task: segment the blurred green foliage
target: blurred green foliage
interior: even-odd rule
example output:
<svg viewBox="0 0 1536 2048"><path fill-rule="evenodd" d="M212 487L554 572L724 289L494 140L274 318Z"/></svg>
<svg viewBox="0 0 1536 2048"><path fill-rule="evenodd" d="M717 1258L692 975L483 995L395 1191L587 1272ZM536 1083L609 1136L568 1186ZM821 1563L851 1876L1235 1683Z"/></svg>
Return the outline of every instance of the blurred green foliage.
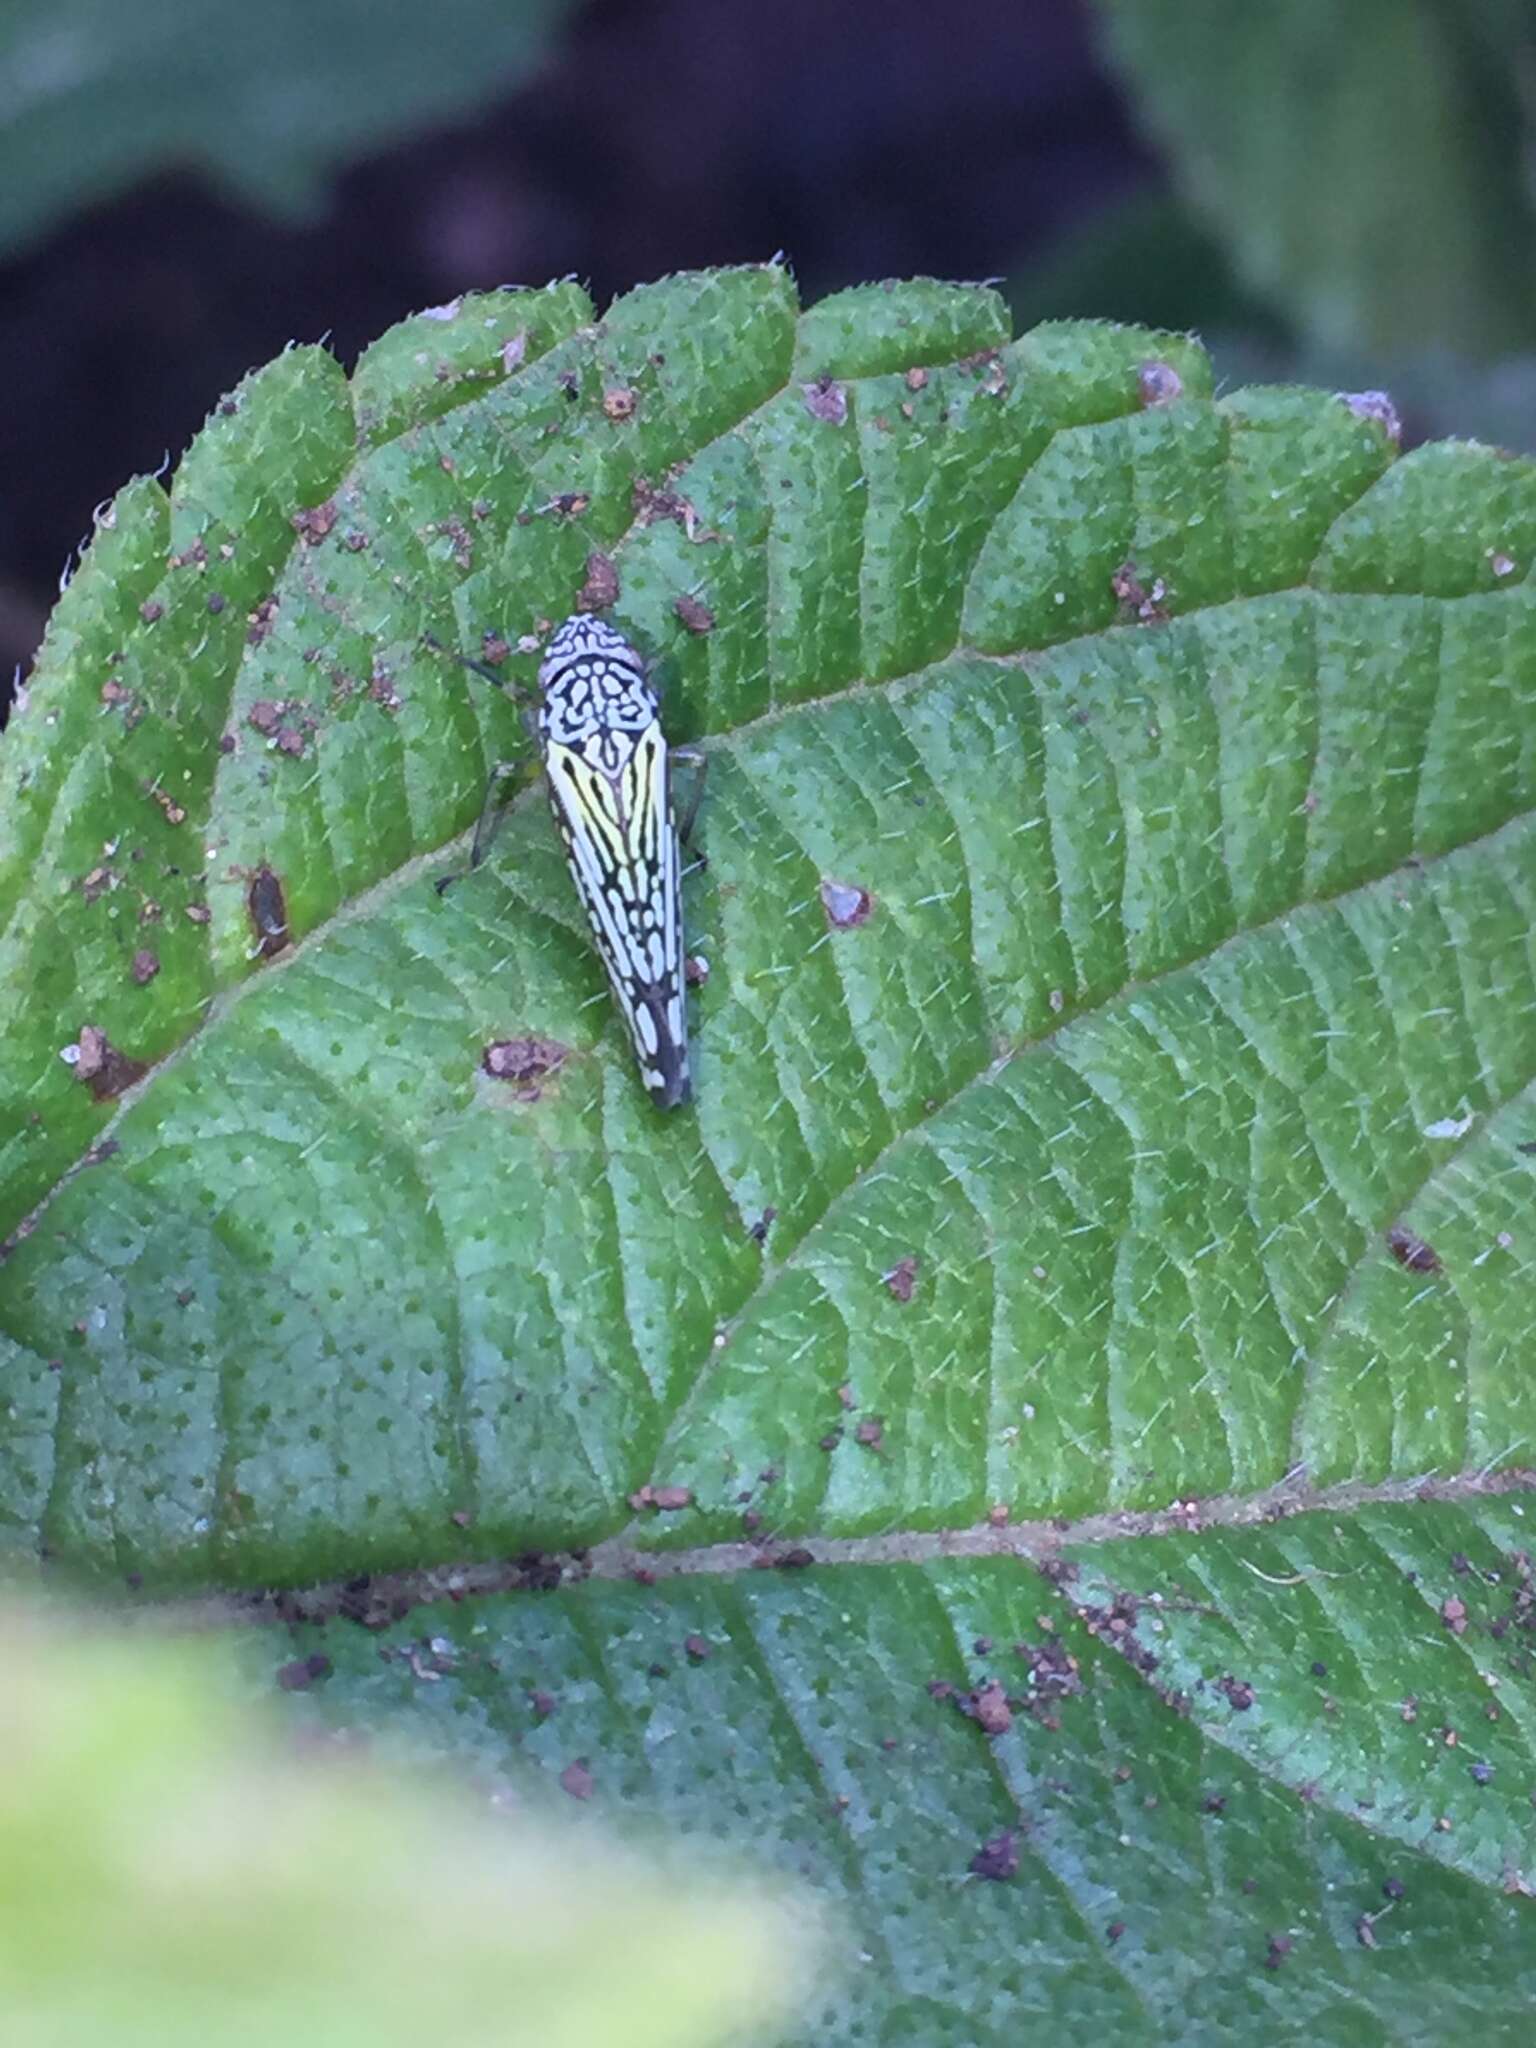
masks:
<svg viewBox="0 0 1536 2048"><path fill-rule="evenodd" d="M262 207L292 215L314 207L329 173L365 151L486 104L519 83L543 55L572 0L477 0L432 8L402 0L269 0L247 7L220 0L9 0L0 19L0 132L7 172L0 184L0 251L24 245L84 206L167 169L198 169Z"/></svg>
<svg viewBox="0 0 1536 2048"><path fill-rule="evenodd" d="M1032 311L1056 312L1064 288L1074 311L1138 316L1178 298L1177 324L1200 328L1229 372L1394 389L1415 437L1460 431L1525 449L1536 443L1536 13L1516 0L1350 0L1296 0L1247 8L1222 0L1098 0L1106 48L1189 210L1145 222L1133 248L1114 214L1086 222L1069 261L1021 281L1020 296ZM1211 237L1199 261L1189 262L1194 236Z"/></svg>
<svg viewBox="0 0 1536 2048"><path fill-rule="evenodd" d="M9 2048L363 2048L587 2047L598 2042L701 2048L779 2010L808 1947L783 1898L716 1878L706 1890L617 1849L575 1819L471 1796L463 1785L370 1768L357 1748L337 1739L299 1749L266 1719L230 1705L226 1651L204 1639L161 1644L144 1628L83 1627L6 1607L0 1691L0 2034ZM288 1679L311 1683L324 1658Z"/></svg>

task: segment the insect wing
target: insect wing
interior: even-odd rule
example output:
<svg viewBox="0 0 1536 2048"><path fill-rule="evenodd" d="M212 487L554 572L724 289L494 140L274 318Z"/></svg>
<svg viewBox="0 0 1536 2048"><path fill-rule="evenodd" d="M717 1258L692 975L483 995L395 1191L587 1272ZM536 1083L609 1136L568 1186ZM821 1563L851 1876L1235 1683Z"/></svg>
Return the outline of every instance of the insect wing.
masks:
<svg viewBox="0 0 1536 2048"><path fill-rule="evenodd" d="M642 1077L655 1102L668 1108L689 1097L678 842L669 802L667 745L655 717L638 730L600 729L576 746L546 736L545 763L554 814L597 946L632 1037Z"/></svg>

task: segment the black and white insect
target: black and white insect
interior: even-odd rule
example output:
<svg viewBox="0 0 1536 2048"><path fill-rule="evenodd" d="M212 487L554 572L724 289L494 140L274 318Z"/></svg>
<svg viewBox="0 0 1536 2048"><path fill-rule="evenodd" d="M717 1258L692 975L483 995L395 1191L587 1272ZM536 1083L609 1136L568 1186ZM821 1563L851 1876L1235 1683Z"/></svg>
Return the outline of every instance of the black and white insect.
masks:
<svg viewBox="0 0 1536 2048"><path fill-rule="evenodd" d="M680 833L672 802L671 759L661 725L659 699L640 653L617 629L591 613L568 617L552 634L540 667L536 728L554 819L604 967L632 1038L642 1081L658 1106L668 1109L690 1100L681 897ZM470 861L476 866L487 849L495 776Z"/></svg>

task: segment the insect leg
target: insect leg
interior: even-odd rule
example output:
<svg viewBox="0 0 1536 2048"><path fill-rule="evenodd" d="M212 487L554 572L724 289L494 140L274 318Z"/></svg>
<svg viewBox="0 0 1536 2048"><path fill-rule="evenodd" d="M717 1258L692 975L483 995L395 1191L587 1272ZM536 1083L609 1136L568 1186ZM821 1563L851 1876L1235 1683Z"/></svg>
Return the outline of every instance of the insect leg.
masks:
<svg viewBox="0 0 1536 2048"><path fill-rule="evenodd" d="M501 786L507 777L518 773L524 764L516 761L493 763L487 783L485 794L473 837L468 868L438 878L435 885L438 893L443 894L456 881L479 866L489 851L506 806L498 802Z"/></svg>
<svg viewBox="0 0 1536 2048"><path fill-rule="evenodd" d="M685 847L689 844L702 800L707 775L708 757L701 750L686 746L671 748L671 761L687 761L695 770L693 783L684 804L676 809L677 825L680 841Z"/></svg>
<svg viewBox="0 0 1536 2048"><path fill-rule="evenodd" d="M424 644L469 670L524 707L528 706L535 701L529 693L498 674L490 665L449 648L430 633L423 633L422 638Z"/></svg>

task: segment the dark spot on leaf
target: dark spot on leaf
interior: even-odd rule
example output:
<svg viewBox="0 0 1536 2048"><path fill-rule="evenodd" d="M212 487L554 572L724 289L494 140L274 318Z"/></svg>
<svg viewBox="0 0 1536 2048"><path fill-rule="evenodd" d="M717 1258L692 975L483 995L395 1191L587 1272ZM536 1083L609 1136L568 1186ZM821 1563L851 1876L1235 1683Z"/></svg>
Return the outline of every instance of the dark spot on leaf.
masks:
<svg viewBox="0 0 1536 2048"><path fill-rule="evenodd" d="M1018 1869L1017 1830L1004 1829L986 1841L970 1860L969 1869L972 1874L987 1881L1001 1882L1013 1879Z"/></svg>
<svg viewBox="0 0 1536 2048"><path fill-rule="evenodd" d="M1169 404L1183 394L1182 380L1176 369L1165 361L1153 359L1139 365L1138 382L1141 401L1145 408Z"/></svg>
<svg viewBox="0 0 1536 2048"><path fill-rule="evenodd" d="M1126 1923L1119 1921L1113 1921L1105 1928L1106 1938L1111 1944L1117 1943L1122 1937L1126 1930Z"/></svg>
<svg viewBox="0 0 1536 2048"><path fill-rule="evenodd" d="M846 421L848 408L847 395L844 386L829 376L824 375L813 382L802 384L802 389L806 410L813 418L826 423L840 425Z"/></svg>
<svg viewBox="0 0 1536 2048"><path fill-rule="evenodd" d="M279 878L269 867L261 866L250 879L247 895L248 910L256 937L256 957L272 958L289 946L290 936L284 890Z"/></svg>
<svg viewBox="0 0 1536 2048"><path fill-rule="evenodd" d="M614 605L620 596L620 582L616 566L609 556L595 549L587 555L585 567L585 580L576 597L576 608L580 611L600 611Z"/></svg>
<svg viewBox="0 0 1536 2048"><path fill-rule="evenodd" d="M815 1559L813 1553L803 1546L797 1546L779 1554L770 1561L776 1569L791 1571L806 1569L814 1565Z"/></svg>
<svg viewBox="0 0 1536 2048"><path fill-rule="evenodd" d="M103 1031L94 1025L87 1024L81 1028L77 1046L65 1049L74 1056L65 1062L72 1066L77 1080L89 1086L94 1097L99 1101L113 1099L141 1078L147 1070L145 1063L133 1059L113 1046Z"/></svg>
<svg viewBox="0 0 1536 2048"><path fill-rule="evenodd" d="M695 1633L685 1637L683 1647L690 1660L700 1662L707 1660L712 1653L712 1647L707 1638Z"/></svg>
<svg viewBox="0 0 1536 2048"><path fill-rule="evenodd" d="M691 1488L679 1486L654 1486L647 1483L628 1496L629 1506L637 1512L647 1508L665 1512L673 1512L685 1509L692 1505L694 1497Z"/></svg>
<svg viewBox="0 0 1536 2048"><path fill-rule="evenodd" d="M534 1036L491 1042L485 1047L481 1063L484 1071L490 1078L511 1083L517 1100L531 1102L540 1099L540 1082L558 1072L570 1055L570 1048L559 1042Z"/></svg>
<svg viewBox="0 0 1536 2048"><path fill-rule="evenodd" d="M608 420L617 422L629 420L636 413L638 402L638 395L632 387L620 386L605 390L602 400L602 409Z"/></svg>
<svg viewBox="0 0 1536 2048"><path fill-rule="evenodd" d="M748 1236L759 1245L764 1244L770 1228L777 1215L777 1209L768 1205L754 1222L748 1226Z"/></svg>
<svg viewBox="0 0 1536 2048"><path fill-rule="evenodd" d="M589 1799L595 1788L595 1781L584 1759L577 1759L565 1767L560 1775L559 1782L562 1788L569 1796L581 1800Z"/></svg>
<svg viewBox="0 0 1536 2048"><path fill-rule="evenodd" d="M1224 1696L1235 1711L1246 1712L1254 1705L1256 1697L1254 1686L1227 1673L1216 1682L1216 1690Z"/></svg>
<svg viewBox="0 0 1536 2048"><path fill-rule="evenodd" d="M1011 1728L1013 1716L1003 1685L994 1679L989 1679L970 1694L965 1703L965 1709L987 1735L1005 1734Z"/></svg>
<svg viewBox="0 0 1536 2048"><path fill-rule="evenodd" d="M221 614L226 607L227 601L223 594L213 591L208 594L206 601L206 607L209 613L216 615Z"/></svg>
<svg viewBox="0 0 1536 2048"><path fill-rule="evenodd" d="M713 631L716 622L714 613L710 608L691 595L683 594L674 601L674 611L686 630L698 635L705 635Z"/></svg>
<svg viewBox="0 0 1536 2048"><path fill-rule="evenodd" d="M1393 1255L1406 1269L1417 1272L1434 1272L1441 1269L1441 1260L1432 1246L1401 1225L1393 1225L1387 1232L1386 1242Z"/></svg>
<svg viewBox="0 0 1536 2048"><path fill-rule="evenodd" d="M281 711L277 704L269 700L257 700L252 705L247 717L248 724L260 734L270 736L277 731L281 723Z"/></svg>
<svg viewBox="0 0 1536 2048"><path fill-rule="evenodd" d="M300 540L306 545L315 546L327 536L334 526L338 515L334 500L326 500L318 506L302 509L291 516L291 523Z"/></svg>
<svg viewBox="0 0 1536 2048"><path fill-rule="evenodd" d="M198 902L188 903L184 908L184 914L190 922L200 925L207 925L211 920L211 910L206 904Z"/></svg>
<svg viewBox="0 0 1536 2048"><path fill-rule="evenodd" d="M140 605L140 617L147 624L152 624L158 621L164 614L164 606L156 600L149 600Z"/></svg>
<svg viewBox="0 0 1536 2048"><path fill-rule="evenodd" d="M262 599L248 615L247 644L258 647L269 635L273 627L280 604L279 598L273 593Z"/></svg>
<svg viewBox="0 0 1536 2048"><path fill-rule="evenodd" d="M1155 577L1145 583L1135 561L1128 558L1111 574L1111 589L1120 608L1122 622L1157 624L1168 622L1170 614L1165 602L1168 595L1167 585L1161 577Z"/></svg>
<svg viewBox="0 0 1536 2048"><path fill-rule="evenodd" d="M1279 1935L1271 1935L1268 1941L1265 1962L1265 1967L1271 1970L1279 1970L1295 1945L1291 1937Z"/></svg>
<svg viewBox="0 0 1536 2048"><path fill-rule="evenodd" d="M308 1656L285 1663L276 1671L276 1680L280 1689L291 1692L304 1690L332 1675L332 1661L322 1653L315 1653Z"/></svg>
<svg viewBox="0 0 1536 2048"><path fill-rule="evenodd" d="M820 894L828 920L835 929L847 929L862 924L871 914L873 900L869 892L861 886L825 877L820 884Z"/></svg>
<svg viewBox="0 0 1536 2048"><path fill-rule="evenodd" d="M157 976L160 970L160 962L158 957L151 949L139 949L133 956L130 972L135 983L140 986L145 986Z"/></svg>
<svg viewBox="0 0 1536 2048"><path fill-rule="evenodd" d="M920 1261L915 1255L906 1255L882 1276L885 1285L894 1299L904 1304L910 1302L913 1296Z"/></svg>
<svg viewBox="0 0 1536 2048"><path fill-rule="evenodd" d="M709 979L709 967L707 959L700 955L691 955L686 958L684 965L686 983L690 986L700 986Z"/></svg>
<svg viewBox="0 0 1536 2048"><path fill-rule="evenodd" d="M529 1696L530 1704L535 1714L541 1721L550 1717L557 1709L558 1703L554 1695L543 1689L533 1689Z"/></svg>
<svg viewBox="0 0 1536 2048"><path fill-rule="evenodd" d="M1452 1633L1459 1636L1465 1633L1467 1622L1467 1610L1464 1602L1455 1596L1451 1596L1442 1602L1439 1612L1443 1625Z"/></svg>
<svg viewBox="0 0 1536 2048"><path fill-rule="evenodd" d="M858 1443L867 1447L877 1449L882 1445L884 1428L883 1419L879 1417L868 1417L858 1423L855 1430L855 1436Z"/></svg>

